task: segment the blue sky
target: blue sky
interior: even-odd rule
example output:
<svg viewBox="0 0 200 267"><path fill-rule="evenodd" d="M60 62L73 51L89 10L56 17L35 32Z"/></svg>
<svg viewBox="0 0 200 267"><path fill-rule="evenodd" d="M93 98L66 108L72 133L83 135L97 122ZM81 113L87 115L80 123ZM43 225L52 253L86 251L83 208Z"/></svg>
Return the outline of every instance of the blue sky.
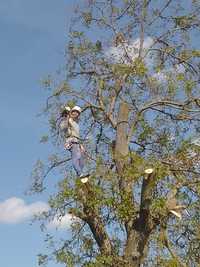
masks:
<svg viewBox="0 0 200 267"><path fill-rule="evenodd" d="M31 215L34 211L47 208L45 203L45 199L38 199L41 197L31 197L24 194L30 182L30 173L34 163L38 157L43 158L48 154L50 148L39 143L39 139L46 131L46 123L44 119L36 117L44 105L47 94L41 88L40 81L50 73L53 73L64 64L64 49L67 38L67 30L69 25L69 21L75 1L71 0L64 1L48 0L36 0L32 1L22 0L0 0L0 7L0 119L1 128L0 149L1 175L0 198L0 231L1 235L0 242L1 251L0 256L0 266L7 267L36 267L36 255L44 250L43 236L38 225L31 225L29 220ZM49 263L48 267L53 267L58 266L53 263Z"/></svg>

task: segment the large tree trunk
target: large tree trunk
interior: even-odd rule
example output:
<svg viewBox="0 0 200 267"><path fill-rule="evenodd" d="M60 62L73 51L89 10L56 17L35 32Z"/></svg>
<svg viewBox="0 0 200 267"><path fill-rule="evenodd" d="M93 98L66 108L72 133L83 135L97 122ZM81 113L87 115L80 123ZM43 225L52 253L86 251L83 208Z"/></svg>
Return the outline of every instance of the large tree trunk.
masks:
<svg viewBox="0 0 200 267"><path fill-rule="evenodd" d="M129 158L129 154L128 133L128 129L129 123L128 125L129 108L128 104L122 102L120 105L118 114L116 131L115 152L115 160L117 171L119 178L119 186L121 197L121 202L126 201L133 210L134 208L134 204L133 195L132 191L133 183L131 179L125 175L126 166L128 166ZM127 233L128 234L131 228L132 224L132 216L128 216L125 220L125 225Z"/></svg>
<svg viewBox="0 0 200 267"><path fill-rule="evenodd" d="M144 260L147 255L146 254L148 242L148 234L145 233L141 228L142 228L140 224L141 223L139 219L137 222L135 222L134 228L131 230L127 239L127 241L125 249L124 257L127 262L127 265L130 267L140 267Z"/></svg>
<svg viewBox="0 0 200 267"><path fill-rule="evenodd" d="M124 253L124 258L127 263L127 267L139 267L143 262L146 256L146 252L147 250L149 237L153 226L151 220L149 210L151 202L152 194L152 180L153 176L149 174L149 177L143 181L141 193L141 197L140 210L138 218L134 220L133 216L129 216L125 221L125 225L127 233L127 240ZM134 212L133 184L131 177L124 177L125 169L129 162L128 156L129 152L129 147L127 135L128 129L128 121L129 109L127 103L121 103L119 110L117 124L116 142L115 149L115 160L116 164L117 172L119 176L121 197L122 201L124 196L128 197L129 201Z"/></svg>
<svg viewBox="0 0 200 267"><path fill-rule="evenodd" d="M129 109L127 104L125 103L121 103L119 110L117 122L116 140L115 153L115 159L118 173L120 174L118 175L122 175L124 166L125 166L126 161L128 154L128 142L127 138L128 124L128 119Z"/></svg>
<svg viewBox="0 0 200 267"><path fill-rule="evenodd" d="M145 259L147 255L148 247L148 243L150 235L155 226L150 215L150 207L152 199L153 184L151 180L153 179L153 175L149 175L149 177L148 178L143 180L142 188L141 193L141 197L139 217L133 222L132 228L127 238L127 241L125 249L125 257L126 259L132 267L137 267L141 266Z"/></svg>

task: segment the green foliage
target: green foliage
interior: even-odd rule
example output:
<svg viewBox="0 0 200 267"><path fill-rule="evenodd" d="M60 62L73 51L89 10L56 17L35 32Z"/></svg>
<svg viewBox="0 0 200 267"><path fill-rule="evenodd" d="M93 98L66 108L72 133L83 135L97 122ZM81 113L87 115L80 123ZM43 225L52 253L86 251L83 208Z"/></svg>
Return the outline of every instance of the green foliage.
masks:
<svg viewBox="0 0 200 267"><path fill-rule="evenodd" d="M192 56L195 57L200 57L200 50L192 50Z"/></svg>
<svg viewBox="0 0 200 267"><path fill-rule="evenodd" d="M42 192L44 188L43 185L43 179L45 170L45 166L43 162L41 160L37 160L33 168L33 170L31 174L32 179L31 192L35 192L40 193Z"/></svg>
<svg viewBox="0 0 200 267"><path fill-rule="evenodd" d="M82 37L84 33L81 31L73 31L72 30L71 35L73 38L78 38Z"/></svg>
<svg viewBox="0 0 200 267"><path fill-rule="evenodd" d="M164 267L180 267L180 263L177 259L173 258L168 260L163 260L162 264L163 263L162 267L163 266Z"/></svg>
<svg viewBox="0 0 200 267"><path fill-rule="evenodd" d="M182 50L179 56L181 60L186 61L190 59L191 57L191 51L189 50Z"/></svg>
<svg viewBox="0 0 200 267"><path fill-rule="evenodd" d="M113 64L112 69L113 73L115 73L121 76L121 75L123 76L124 74L131 75L129 74L134 73L134 68L131 66L126 65L128 64Z"/></svg>
<svg viewBox="0 0 200 267"><path fill-rule="evenodd" d="M116 212L118 217L121 222L122 220L122 222L126 220L132 216L134 215L133 204L131 200L130 194L126 193L127 194L122 195L122 199L118 204L116 208Z"/></svg>
<svg viewBox="0 0 200 267"><path fill-rule="evenodd" d="M38 265L40 266L41 265L45 266L47 264L48 260L48 255L38 254Z"/></svg>
<svg viewBox="0 0 200 267"><path fill-rule="evenodd" d="M56 130L56 122L57 124L56 118L52 115L49 119L49 125L51 130L54 131Z"/></svg>
<svg viewBox="0 0 200 267"><path fill-rule="evenodd" d="M148 164L149 167L149 163L142 157L136 153L135 152L131 152L130 154L131 162L133 163L128 166L127 167L125 174L126 177L132 177L130 178L134 181L136 181L143 176L145 168L146 168Z"/></svg>
<svg viewBox="0 0 200 267"><path fill-rule="evenodd" d="M67 93L70 89L70 88L69 84L65 81L63 82L55 89L53 93L55 95L53 96L58 96L64 93Z"/></svg>
<svg viewBox="0 0 200 267"><path fill-rule="evenodd" d="M143 77L147 72L148 69L147 68L145 65L144 61L142 59L138 58L136 58L133 63L134 67L134 68L136 75Z"/></svg>
<svg viewBox="0 0 200 267"><path fill-rule="evenodd" d="M70 107L71 108L73 108L76 104L76 100L74 99L70 99L72 100L67 101L66 105Z"/></svg>
<svg viewBox="0 0 200 267"><path fill-rule="evenodd" d="M159 220L160 216L166 216L167 214L167 210L165 206L166 201L164 197L159 197L161 198L154 199L151 206L151 212L153 217L157 217Z"/></svg>
<svg viewBox="0 0 200 267"><path fill-rule="evenodd" d="M84 265L84 267L101 267L105 266L110 267L112 266L113 260L112 256L106 256L104 255L100 256L100 255L96 258L95 262L91 262L87 264Z"/></svg>
<svg viewBox="0 0 200 267"><path fill-rule="evenodd" d="M112 6L112 9L113 15L118 15L120 11L120 8L116 7L117 6Z"/></svg>
<svg viewBox="0 0 200 267"><path fill-rule="evenodd" d="M185 90L186 93L189 94L191 93L196 84L197 83L192 80L186 80L184 84Z"/></svg>
<svg viewBox="0 0 200 267"><path fill-rule="evenodd" d="M131 65L123 64L114 64L112 65L112 69L113 73L117 74L121 76L125 75L137 75L142 77L143 76L147 73L147 69L143 61L139 58L138 58L134 60Z"/></svg>
<svg viewBox="0 0 200 267"><path fill-rule="evenodd" d="M76 258L74 254L69 252L70 251L65 251L65 249L62 249L57 251L55 257L56 255L56 261L59 263L63 263L68 267L75 267L76 262Z"/></svg>
<svg viewBox="0 0 200 267"><path fill-rule="evenodd" d="M83 241L82 247L82 251L88 253L92 251L94 244L94 240L88 235L89 236L84 236Z"/></svg>
<svg viewBox="0 0 200 267"><path fill-rule="evenodd" d="M47 78L42 80L42 86L46 89L50 89L52 85L52 79L51 75L48 75Z"/></svg>
<svg viewBox="0 0 200 267"><path fill-rule="evenodd" d="M176 26L178 26L182 28L186 28L191 26L194 22L195 21L195 17L193 16L179 16L175 18L175 19Z"/></svg>
<svg viewBox="0 0 200 267"><path fill-rule="evenodd" d="M176 76L177 81L183 81L185 78L184 74L182 73L178 73Z"/></svg>
<svg viewBox="0 0 200 267"><path fill-rule="evenodd" d="M169 95L174 95L176 93L177 87L177 83L173 81L173 80L169 78L168 83L168 91Z"/></svg>
<svg viewBox="0 0 200 267"><path fill-rule="evenodd" d="M101 79L98 80L98 85L101 90L105 89L105 80Z"/></svg>
<svg viewBox="0 0 200 267"><path fill-rule="evenodd" d="M49 136L47 135L43 135L40 140L40 143L47 143L49 139Z"/></svg>
<svg viewBox="0 0 200 267"><path fill-rule="evenodd" d="M91 23L92 21L92 13L90 12L83 12L82 15L85 23L88 27Z"/></svg>
<svg viewBox="0 0 200 267"><path fill-rule="evenodd" d="M145 120L141 120L141 125L142 129L138 138L139 142L140 141L146 140L152 136L154 132L154 128L149 125Z"/></svg>
<svg viewBox="0 0 200 267"><path fill-rule="evenodd" d="M192 59L193 58L199 58L200 56L200 51L198 50L192 50L188 49L186 50L185 48L184 51L183 49L179 55L180 59L184 61L187 61Z"/></svg>

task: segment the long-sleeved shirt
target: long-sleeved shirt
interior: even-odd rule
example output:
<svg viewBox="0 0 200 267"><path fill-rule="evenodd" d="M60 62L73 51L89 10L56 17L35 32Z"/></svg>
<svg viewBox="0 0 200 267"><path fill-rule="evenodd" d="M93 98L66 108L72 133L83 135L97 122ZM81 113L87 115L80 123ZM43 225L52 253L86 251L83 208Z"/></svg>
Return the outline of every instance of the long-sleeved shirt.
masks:
<svg viewBox="0 0 200 267"><path fill-rule="evenodd" d="M70 117L68 123L69 121L68 134L70 137L75 137L79 139L80 139L80 130L79 125L76 121L71 118Z"/></svg>
<svg viewBox="0 0 200 267"><path fill-rule="evenodd" d="M66 143L77 142L79 142L80 136L80 132L79 125L76 121L71 118L64 118L60 121L59 126L61 133L65 139Z"/></svg>
<svg viewBox="0 0 200 267"><path fill-rule="evenodd" d="M59 124L59 128L63 136L63 137L67 137L68 133L68 119L66 118L62 118Z"/></svg>
<svg viewBox="0 0 200 267"><path fill-rule="evenodd" d="M80 139L79 128L79 126L77 122L71 118L69 118L68 123L68 130L67 128L68 135L66 139L65 146L65 148L70 150L72 147L73 143L79 143Z"/></svg>

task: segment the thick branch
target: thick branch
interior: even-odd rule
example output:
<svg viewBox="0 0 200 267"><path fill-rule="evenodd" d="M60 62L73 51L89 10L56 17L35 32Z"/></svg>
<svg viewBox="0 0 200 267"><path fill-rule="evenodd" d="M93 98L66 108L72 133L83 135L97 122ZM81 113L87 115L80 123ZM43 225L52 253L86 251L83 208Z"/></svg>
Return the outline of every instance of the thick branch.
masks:
<svg viewBox="0 0 200 267"><path fill-rule="evenodd" d="M80 218L87 223L100 250L102 254L110 255L112 252L112 244L106 231L105 226L101 218L101 216L99 212L98 207L94 207L91 203L96 197L94 191L93 193L92 185L88 182L86 186L86 183L85 186L80 188L79 191L79 196L82 202L83 208L83 213L82 211L79 215L79 219Z"/></svg>

